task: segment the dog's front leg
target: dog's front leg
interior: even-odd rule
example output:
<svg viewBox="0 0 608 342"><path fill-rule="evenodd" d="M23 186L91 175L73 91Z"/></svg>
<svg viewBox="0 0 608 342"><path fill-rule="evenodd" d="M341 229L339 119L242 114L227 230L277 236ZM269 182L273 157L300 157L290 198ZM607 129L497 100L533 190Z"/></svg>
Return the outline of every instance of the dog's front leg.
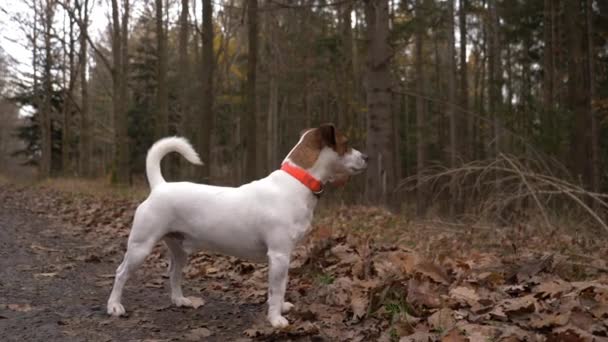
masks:
<svg viewBox="0 0 608 342"><path fill-rule="evenodd" d="M284 328L289 324L288 320L281 315L283 310L284 298L287 282L289 263L289 254L283 252L269 251L267 255L269 259L269 285L268 318L272 326L276 328Z"/></svg>

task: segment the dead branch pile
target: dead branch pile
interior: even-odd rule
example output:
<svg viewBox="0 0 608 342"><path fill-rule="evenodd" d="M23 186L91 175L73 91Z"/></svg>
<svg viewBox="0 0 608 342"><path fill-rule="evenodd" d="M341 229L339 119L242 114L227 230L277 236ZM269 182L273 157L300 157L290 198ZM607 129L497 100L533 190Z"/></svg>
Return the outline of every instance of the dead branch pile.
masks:
<svg viewBox="0 0 608 342"><path fill-rule="evenodd" d="M523 217L540 216L547 227L552 227L554 218L563 218L565 214L570 217L584 217L608 233L608 227L604 218L608 210L608 195L592 192L571 179L563 166L554 162L549 163L535 159L516 157L501 153L494 159L467 163L455 168L447 168L439 166L429 167L420 175L406 178L399 185L398 190L412 191L419 187L426 189L429 195L438 198L449 193L449 201L466 201L467 207L466 214L479 218L492 218L512 222Z"/></svg>

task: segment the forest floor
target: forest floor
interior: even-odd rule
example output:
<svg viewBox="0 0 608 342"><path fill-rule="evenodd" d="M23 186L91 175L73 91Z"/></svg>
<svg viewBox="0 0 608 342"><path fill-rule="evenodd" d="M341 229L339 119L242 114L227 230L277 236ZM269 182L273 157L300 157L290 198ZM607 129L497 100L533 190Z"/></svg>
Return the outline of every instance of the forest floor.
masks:
<svg viewBox="0 0 608 342"><path fill-rule="evenodd" d="M292 324L283 331L272 330L265 319L266 266L247 263L234 258L201 253L191 256L184 283L185 295L203 297L205 303L196 309L171 307L167 287L165 246L157 246L142 268L127 283L123 301L129 315L123 318L111 318L105 314L105 304L112 285L114 271L121 261L133 213L144 192L122 192L99 190L93 185L51 184L19 185L0 180L0 341L288 341L545 341L590 341L608 339L608 240L600 237L606 232L577 229L537 229L532 225L496 228L429 222L413 222L376 208L360 207L324 207L317 216L311 236L294 252L287 297L297 308L286 316Z"/></svg>

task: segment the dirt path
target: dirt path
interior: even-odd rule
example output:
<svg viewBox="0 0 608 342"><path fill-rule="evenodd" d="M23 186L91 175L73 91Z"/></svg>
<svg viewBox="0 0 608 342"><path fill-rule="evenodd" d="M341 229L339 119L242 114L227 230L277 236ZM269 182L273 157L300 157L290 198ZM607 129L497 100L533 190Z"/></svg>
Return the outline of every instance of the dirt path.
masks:
<svg viewBox="0 0 608 342"><path fill-rule="evenodd" d="M94 257L105 246L96 246L93 241L85 241L67 227L38 213L34 213L14 201L14 195L5 188L0 188L0 341L182 341L187 340L226 341L249 340L242 334L252 323L264 317L263 303L241 304L232 303L205 291L204 280L185 282L184 289L186 294L193 294L197 288L207 304L197 309L184 309L170 306L166 280L155 288L145 284L158 284L160 277L141 270L127 283L123 302L129 314L128 318L109 318L105 312L105 303L111 287L112 277L117 261Z"/></svg>

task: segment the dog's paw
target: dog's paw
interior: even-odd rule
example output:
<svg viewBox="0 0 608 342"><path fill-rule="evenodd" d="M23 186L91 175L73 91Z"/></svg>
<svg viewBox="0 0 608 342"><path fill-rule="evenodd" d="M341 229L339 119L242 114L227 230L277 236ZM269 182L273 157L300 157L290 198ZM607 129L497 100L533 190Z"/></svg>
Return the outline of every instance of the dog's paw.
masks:
<svg viewBox="0 0 608 342"><path fill-rule="evenodd" d="M278 316L270 317L269 316L269 320L273 328L284 328L288 326L289 325L289 321L285 318L283 316L277 315Z"/></svg>
<svg viewBox="0 0 608 342"><path fill-rule="evenodd" d="M204 305L204 300L200 298L194 297L174 297L173 299L172 297L172 302L178 307L191 307L196 309L197 308L203 305Z"/></svg>
<svg viewBox="0 0 608 342"><path fill-rule="evenodd" d="M290 311L294 306L295 305L289 302L283 302L281 309L282 314L283 313L286 313Z"/></svg>
<svg viewBox="0 0 608 342"><path fill-rule="evenodd" d="M118 317L118 316L122 316L126 314L126 311L124 307L121 303L108 303L107 308L107 313L110 315Z"/></svg>

